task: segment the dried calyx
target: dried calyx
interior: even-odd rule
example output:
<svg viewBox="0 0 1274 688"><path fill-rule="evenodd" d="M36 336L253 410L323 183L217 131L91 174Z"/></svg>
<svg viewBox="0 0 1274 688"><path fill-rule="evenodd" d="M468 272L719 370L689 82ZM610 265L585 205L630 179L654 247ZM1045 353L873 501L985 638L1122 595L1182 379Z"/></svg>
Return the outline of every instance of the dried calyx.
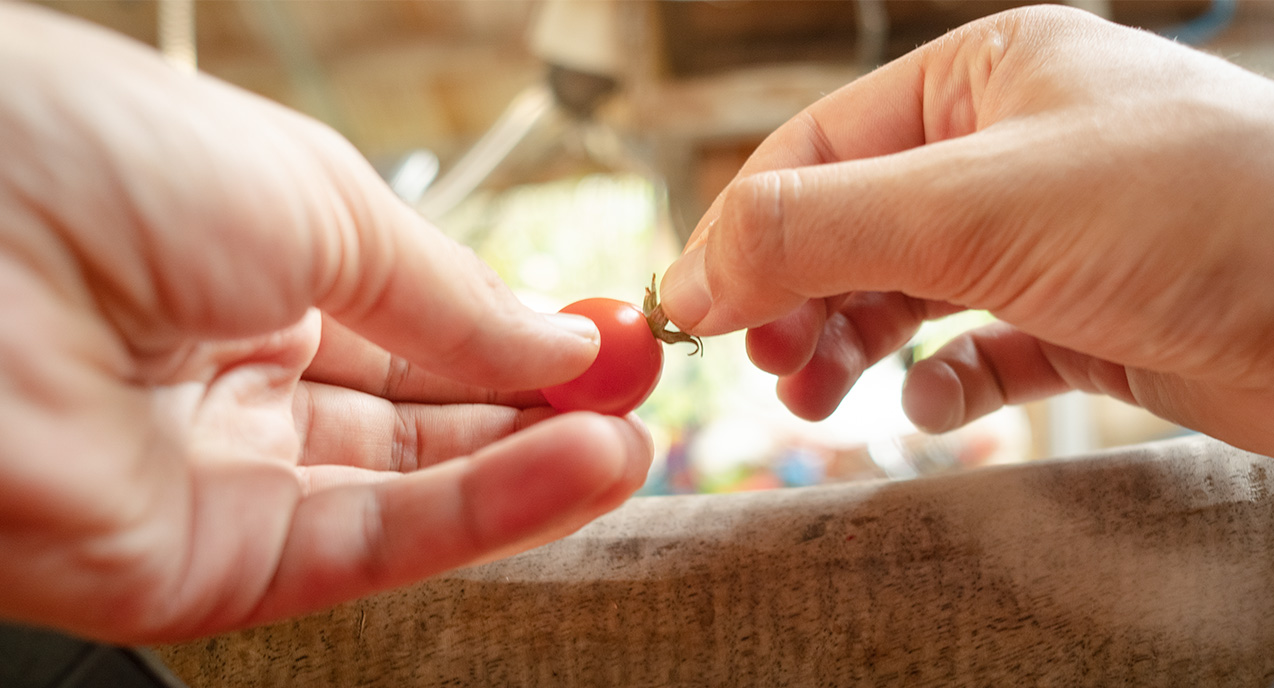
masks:
<svg viewBox="0 0 1274 688"><path fill-rule="evenodd" d="M662 308L657 295L655 280L653 273L650 287L646 288L643 309L648 324L653 335L658 339L666 343L671 344L686 342L693 344L695 349L687 355L702 354L702 342L699 337L680 331L668 329L669 321Z"/></svg>

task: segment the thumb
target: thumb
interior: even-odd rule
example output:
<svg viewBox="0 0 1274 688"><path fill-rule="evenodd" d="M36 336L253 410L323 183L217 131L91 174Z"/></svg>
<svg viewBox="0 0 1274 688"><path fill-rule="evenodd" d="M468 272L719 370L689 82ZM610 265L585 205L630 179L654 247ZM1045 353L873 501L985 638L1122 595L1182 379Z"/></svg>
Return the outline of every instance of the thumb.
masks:
<svg viewBox="0 0 1274 688"><path fill-rule="evenodd" d="M0 80L23 97L0 101L0 196L6 220L30 256L70 255L44 269L67 292L92 291L86 299L138 352L169 352L191 337L218 339L257 336L291 326L315 305L372 342L428 370L465 383L491 388L534 389L581 374L595 356L600 335L588 320L546 317L527 310L472 252L451 241L394 195L358 151L335 130L206 75L190 77L171 69L153 50L110 32L38 7L0 3Z"/></svg>
<svg viewBox="0 0 1274 688"><path fill-rule="evenodd" d="M1037 242L1013 218L1017 209L1049 201L1032 190L1030 178L1049 174L1037 160L1024 160L1023 136L1032 136L1030 127L1006 125L998 129L875 158L761 172L736 179L722 195L719 214L691 248L667 270L663 284L664 309L676 324L704 336L759 326L783 316L807 300L858 291L898 291L919 298L992 308L1021 281L1031 279L1016 254ZM994 268L1013 264L1024 268L1009 275Z"/></svg>

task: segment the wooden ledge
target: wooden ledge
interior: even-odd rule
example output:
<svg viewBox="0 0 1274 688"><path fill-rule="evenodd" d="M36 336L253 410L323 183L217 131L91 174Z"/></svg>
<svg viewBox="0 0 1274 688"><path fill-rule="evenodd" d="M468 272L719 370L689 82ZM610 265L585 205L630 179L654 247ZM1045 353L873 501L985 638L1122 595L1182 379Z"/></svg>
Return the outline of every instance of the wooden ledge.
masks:
<svg viewBox="0 0 1274 688"><path fill-rule="evenodd" d="M194 687L319 686L832 686L861 685L1270 686L1274 676L1274 461L1200 437L1075 458L988 469L931 478L716 496L639 498L568 538L525 554L285 623L158 650L174 671Z"/></svg>

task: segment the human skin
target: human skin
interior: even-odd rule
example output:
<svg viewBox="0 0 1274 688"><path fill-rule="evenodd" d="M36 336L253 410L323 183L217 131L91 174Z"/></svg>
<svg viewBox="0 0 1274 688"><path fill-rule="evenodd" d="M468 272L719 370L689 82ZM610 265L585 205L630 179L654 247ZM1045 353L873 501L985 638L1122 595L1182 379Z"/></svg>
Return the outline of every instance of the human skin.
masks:
<svg viewBox="0 0 1274 688"><path fill-rule="evenodd" d="M0 616L118 643L173 641L275 620L505 555L560 537L619 504L642 483L652 455L649 437L636 419L553 413L533 389L573 378L587 368L597 351L598 331L586 320L539 315L524 308L485 265L398 201L348 143L320 124L210 78L179 73L145 46L30 5L0 5L0 327Z"/></svg>
<svg viewBox="0 0 1274 688"><path fill-rule="evenodd" d="M681 328L703 336L747 328L749 353L758 367L779 376L778 395L797 415L816 420L831 413L864 368L905 344L924 320L968 308L987 309L1001 321L957 338L910 371L902 390L904 409L919 428L934 432L948 431L1001 407L1076 389L1109 395L1246 449L1274 454L1274 192L1274 82L1195 50L1064 7L1030 7L979 19L867 75L810 106L767 138L710 208L662 282L664 312Z"/></svg>

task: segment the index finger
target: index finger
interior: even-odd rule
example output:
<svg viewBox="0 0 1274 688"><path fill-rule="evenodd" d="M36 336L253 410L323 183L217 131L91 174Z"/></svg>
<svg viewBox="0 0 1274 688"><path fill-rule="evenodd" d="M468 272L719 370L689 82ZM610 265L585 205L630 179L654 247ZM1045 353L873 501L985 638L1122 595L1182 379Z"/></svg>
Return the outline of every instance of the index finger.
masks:
<svg viewBox="0 0 1274 688"><path fill-rule="evenodd" d="M298 154L320 173L315 187L303 191L300 226L293 227L307 247L310 302L364 339L431 373L471 386L495 390L534 389L561 382L583 372L595 357L601 337L592 321L578 316L533 313L471 249L452 240L394 194L357 150L334 130L267 102L264 106L278 127L298 134Z"/></svg>
<svg viewBox="0 0 1274 688"><path fill-rule="evenodd" d="M303 376L303 380L342 387L382 398L389 401L431 404L480 404L527 408L546 404L541 394L534 390L499 390L466 384L430 371L400 355L394 354L366 340L329 316L324 315L322 321L322 339L312 361Z"/></svg>

